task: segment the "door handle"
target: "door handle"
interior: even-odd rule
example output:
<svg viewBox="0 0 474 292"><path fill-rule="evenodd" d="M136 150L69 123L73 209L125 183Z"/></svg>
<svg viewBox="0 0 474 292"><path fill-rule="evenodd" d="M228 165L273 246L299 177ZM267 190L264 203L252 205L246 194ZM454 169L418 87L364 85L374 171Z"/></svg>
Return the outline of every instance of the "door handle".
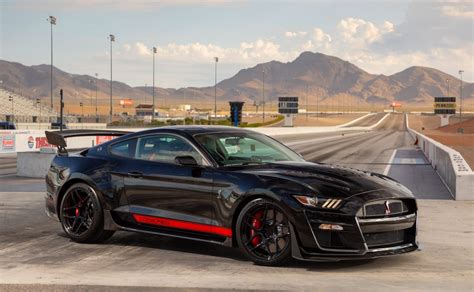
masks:
<svg viewBox="0 0 474 292"><path fill-rule="evenodd" d="M136 178L143 178L143 173L139 172L129 172L128 175L129 177Z"/></svg>

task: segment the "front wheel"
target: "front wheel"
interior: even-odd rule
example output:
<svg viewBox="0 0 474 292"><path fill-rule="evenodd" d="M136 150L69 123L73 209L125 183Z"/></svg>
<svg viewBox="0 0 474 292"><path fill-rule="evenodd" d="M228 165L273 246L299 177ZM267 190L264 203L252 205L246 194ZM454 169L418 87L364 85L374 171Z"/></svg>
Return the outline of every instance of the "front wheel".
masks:
<svg viewBox="0 0 474 292"><path fill-rule="evenodd" d="M259 265L274 266L283 264L291 258L291 247L290 222L284 211L274 202L268 199L259 198L250 202L243 208L238 217L236 228L237 241L244 254L255 263Z"/></svg>
<svg viewBox="0 0 474 292"><path fill-rule="evenodd" d="M62 199L59 211L60 219L63 229L68 236L74 241L82 243L96 243L101 242L111 237L114 233L114 231L104 230L104 216L103 209L97 194L93 188L84 183L76 183L67 190Z"/></svg>

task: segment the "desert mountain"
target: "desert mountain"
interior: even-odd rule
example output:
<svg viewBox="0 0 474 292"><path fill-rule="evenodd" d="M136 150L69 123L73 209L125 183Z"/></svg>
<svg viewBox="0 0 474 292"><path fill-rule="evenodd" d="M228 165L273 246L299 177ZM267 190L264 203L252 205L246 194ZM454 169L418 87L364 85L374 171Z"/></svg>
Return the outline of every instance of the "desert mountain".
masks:
<svg viewBox="0 0 474 292"><path fill-rule="evenodd" d="M286 95L299 96L304 99L307 95L313 103L316 98L321 104L339 101L352 102L386 104L395 100L410 104L431 104L434 96L448 95L446 79L450 80L450 96L459 96L459 79L453 76L432 68L422 67L411 67L390 76L371 74L350 63L339 58L318 53L304 52L292 62L285 63L274 61L257 65L251 68L242 69L234 76L218 83L218 99L222 101L237 100L249 102L262 100L262 77L265 70L265 100L276 100L278 96ZM5 87L30 97L48 97L50 85L50 65L25 66L18 63L0 60L0 79ZM99 99L103 99L109 96L110 84L107 79L97 79L93 76L70 74L54 67L53 85L55 89L64 88L66 98L95 97L96 83ZM194 101L211 102L214 97L214 86L182 89L156 88L155 93L158 98L178 102L184 97ZM150 99L152 87L133 87L121 82L113 81L113 90L115 98ZM464 98L474 98L474 84L465 82L463 92Z"/></svg>

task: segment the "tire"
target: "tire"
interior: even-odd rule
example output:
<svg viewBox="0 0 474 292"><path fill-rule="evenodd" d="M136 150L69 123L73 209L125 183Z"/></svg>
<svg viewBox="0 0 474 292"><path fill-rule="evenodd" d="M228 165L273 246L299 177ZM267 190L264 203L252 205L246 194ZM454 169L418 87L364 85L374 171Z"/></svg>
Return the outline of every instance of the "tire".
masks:
<svg viewBox="0 0 474 292"><path fill-rule="evenodd" d="M263 198L258 198L246 204L239 214L237 219L236 230L237 241L240 248L245 255L257 265L270 266L275 266L282 265L291 259L291 245L290 222L287 215L277 203L271 200Z"/></svg>
<svg viewBox="0 0 474 292"><path fill-rule="evenodd" d="M62 227L67 236L77 243L97 243L105 241L113 235L115 231L111 230L104 230L104 212L98 196L95 190L85 183L76 183L68 189L62 198L59 210L58 212Z"/></svg>

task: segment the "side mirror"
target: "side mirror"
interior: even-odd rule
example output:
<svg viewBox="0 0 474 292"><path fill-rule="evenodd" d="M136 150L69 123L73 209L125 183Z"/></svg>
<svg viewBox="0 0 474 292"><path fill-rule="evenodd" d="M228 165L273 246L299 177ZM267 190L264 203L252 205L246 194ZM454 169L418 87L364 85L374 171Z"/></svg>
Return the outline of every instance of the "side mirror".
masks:
<svg viewBox="0 0 474 292"><path fill-rule="evenodd" d="M191 156L185 155L187 156L179 156L175 157L175 162L180 165L187 166L198 166L198 164L195 158Z"/></svg>

